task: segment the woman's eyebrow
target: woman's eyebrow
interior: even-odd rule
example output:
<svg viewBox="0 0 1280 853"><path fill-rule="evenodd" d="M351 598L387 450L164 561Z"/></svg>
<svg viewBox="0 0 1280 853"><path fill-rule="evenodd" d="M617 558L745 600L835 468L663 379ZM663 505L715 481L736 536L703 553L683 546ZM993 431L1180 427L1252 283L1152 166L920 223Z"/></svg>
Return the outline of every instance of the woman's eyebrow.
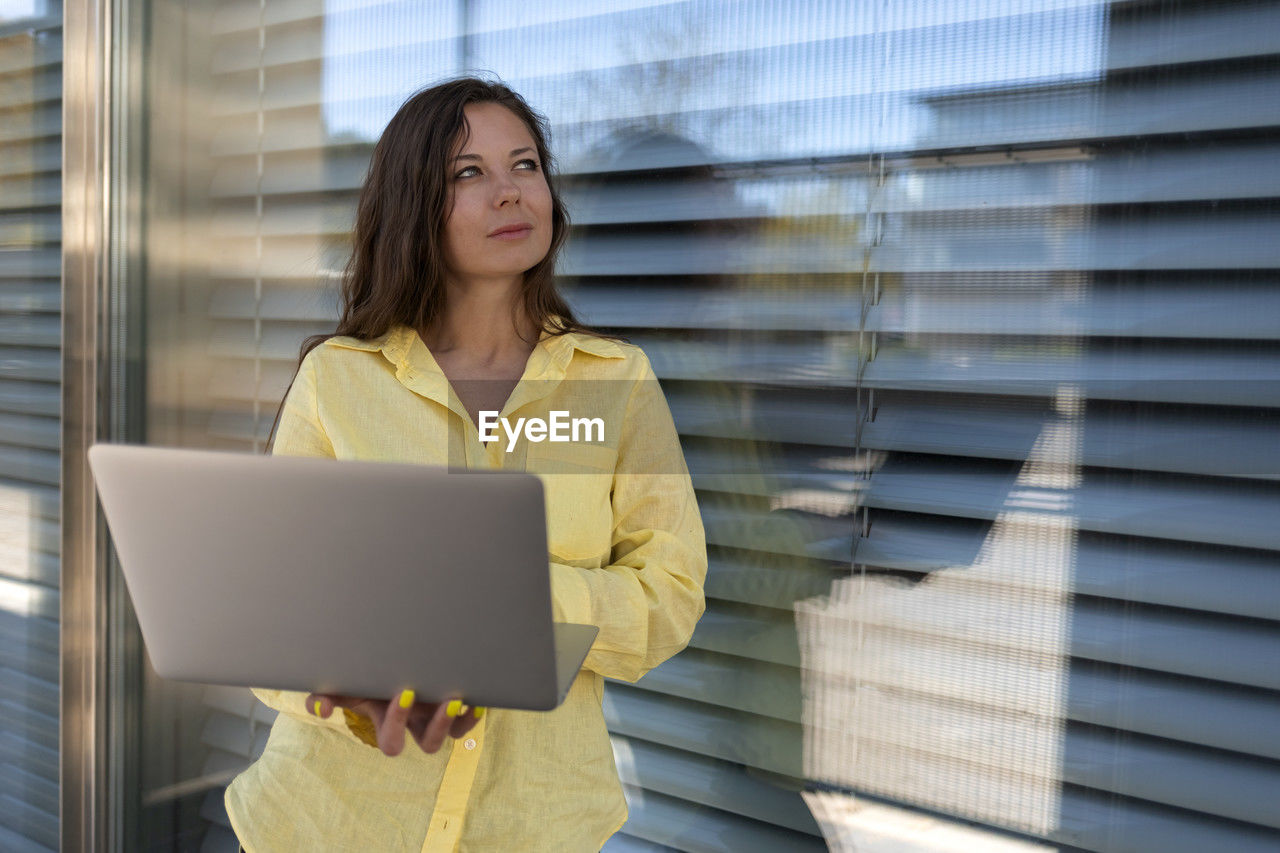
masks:
<svg viewBox="0 0 1280 853"><path fill-rule="evenodd" d="M454 161L465 159L484 160L479 154L462 154L453 158ZM523 147L512 150L508 156L511 157L521 153L534 151L529 147Z"/></svg>

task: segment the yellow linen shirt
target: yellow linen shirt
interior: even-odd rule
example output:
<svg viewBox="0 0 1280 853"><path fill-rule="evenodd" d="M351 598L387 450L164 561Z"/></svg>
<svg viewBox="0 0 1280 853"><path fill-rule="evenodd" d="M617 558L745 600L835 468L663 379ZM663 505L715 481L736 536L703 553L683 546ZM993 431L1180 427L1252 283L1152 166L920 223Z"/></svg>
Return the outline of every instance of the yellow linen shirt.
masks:
<svg viewBox="0 0 1280 853"><path fill-rule="evenodd" d="M273 453L280 454L523 470L539 475L545 488L553 619L599 626L599 634L563 704L548 713L492 708L462 741L447 738L439 752L427 756L411 739L396 758L381 754L366 719L346 712L323 720L306 712L303 692L254 689L259 699L279 712L261 757L229 784L224 801L235 832L248 853L312 851L595 851L627 821L627 810L602 712L603 676L633 681L685 647L705 606L703 590L707 564L704 528L674 423L648 359L639 347L579 333L554 336L543 333L500 417L543 417L553 410L604 416L605 440L597 444L530 442L522 437L511 453L505 432L487 447L447 378L415 330L399 326L377 340L334 337L308 353L285 400Z"/></svg>

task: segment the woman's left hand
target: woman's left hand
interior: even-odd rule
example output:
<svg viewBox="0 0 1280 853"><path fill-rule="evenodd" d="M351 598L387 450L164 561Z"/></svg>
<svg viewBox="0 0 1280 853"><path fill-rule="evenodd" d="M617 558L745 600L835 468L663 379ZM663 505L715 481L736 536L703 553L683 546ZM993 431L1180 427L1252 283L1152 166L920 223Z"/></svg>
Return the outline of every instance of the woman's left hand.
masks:
<svg viewBox="0 0 1280 853"><path fill-rule="evenodd" d="M410 732L421 749L428 754L440 750L446 735L459 739L475 726L484 710L465 706L457 699L436 703L415 702L412 690L405 690L393 702L375 698L333 694L307 694L306 705L308 711L322 718L328 718L335 708L345 708L368 718L374 724L379 748L388 756L396 756L403 750L406 730Z"/></svg>

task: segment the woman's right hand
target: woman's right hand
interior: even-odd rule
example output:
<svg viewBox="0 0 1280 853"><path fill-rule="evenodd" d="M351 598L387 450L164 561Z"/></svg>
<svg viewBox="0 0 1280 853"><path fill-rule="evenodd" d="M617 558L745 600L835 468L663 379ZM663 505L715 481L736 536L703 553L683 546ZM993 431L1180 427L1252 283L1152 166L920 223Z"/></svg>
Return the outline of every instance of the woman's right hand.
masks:
<svg viewBox="0 0 1280 853"><path fill-rule="evenodd" d="M335 694L307 694L306 705L308 712L327 719L336 708L344 708L368 718L374 726L379 749L388 756L397 756L403 750L406 730L410 732L421 749L426 753L433 753L440 749L446 735L459 739L474 727L484 712L483 708L466 707L457 699L436 703L415 702L413 690L404 690L394 701Z"/></svg>

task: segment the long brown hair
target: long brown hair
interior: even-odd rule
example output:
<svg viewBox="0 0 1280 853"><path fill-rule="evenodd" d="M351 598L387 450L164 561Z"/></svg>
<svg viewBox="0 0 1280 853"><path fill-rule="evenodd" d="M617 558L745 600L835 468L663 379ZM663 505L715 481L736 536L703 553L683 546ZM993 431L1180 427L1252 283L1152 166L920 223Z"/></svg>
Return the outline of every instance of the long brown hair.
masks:
<svg viewBox="0 0 1280 853"><path fill-rule="evenodd" d="M550 191L552 206L552 238L547 256L523 275L521 306L537 327L554 336L578 331L615 340L627 340L580 323L557 291L554 279L556 260L569 232L570 219L557 187L558 177L548 143L549 125L545 117L504 84L465 75L415 92L398 108L373 149L370 165L358 198L351 254L343 272L340 291L340 317L334 332L309 336L301 346L293 378L309 352L330 338L343 335L371 341L398 324L421 330L431 328L445 310L445 268L442 244L449 197L449 161L458 145L465 145L470 135L463 108L470 103L497 103L509 109L525 124L534 140ZM269 454L283 407L283 398L272 426L266 450Z"/></svg>

